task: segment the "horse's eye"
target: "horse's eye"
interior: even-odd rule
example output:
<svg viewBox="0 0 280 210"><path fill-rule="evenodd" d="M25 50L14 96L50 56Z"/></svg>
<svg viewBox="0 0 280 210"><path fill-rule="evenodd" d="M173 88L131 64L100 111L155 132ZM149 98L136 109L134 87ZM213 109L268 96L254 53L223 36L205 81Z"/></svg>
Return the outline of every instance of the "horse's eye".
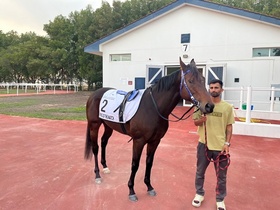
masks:
<svg viewBox="0 0 280 210"><path fill-rule="evenodd" d="M187 81L191 84L193 83L193 80L192 81L191 79Z"/></svg>

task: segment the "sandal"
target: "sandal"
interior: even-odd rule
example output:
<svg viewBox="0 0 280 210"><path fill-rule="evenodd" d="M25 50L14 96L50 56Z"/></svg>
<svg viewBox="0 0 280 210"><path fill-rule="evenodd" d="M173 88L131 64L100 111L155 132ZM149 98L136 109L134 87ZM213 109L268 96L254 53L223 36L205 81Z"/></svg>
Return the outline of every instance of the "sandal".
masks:
<svg viewBox="0 0 280 210"><path fill-rule="evenodd" d="M204 196L196 194L194 200L193 198L192 205L195 207L200 207L203 200L204 200Z"/></svg>
<svg viewBox="0 0 280 210"><path fill-rule="evenodd" d="M217 210L226 210L225 204L224 201L220 201L222 202L216 202L217 206Z"/></svg>

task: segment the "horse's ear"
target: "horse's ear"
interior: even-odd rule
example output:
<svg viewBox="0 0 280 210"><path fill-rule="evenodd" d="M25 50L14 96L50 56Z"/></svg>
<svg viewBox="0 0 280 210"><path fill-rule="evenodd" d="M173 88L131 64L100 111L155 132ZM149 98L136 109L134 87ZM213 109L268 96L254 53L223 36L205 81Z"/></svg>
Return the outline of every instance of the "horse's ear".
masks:
<svg viewBox="0 0 280 210"><path fill-rule="evenodd" d="M182 61L181 57L179 57L181 70L187 69L186 68L186 64Z"/></svg>
<svg viewBox="0 0 280 210"><path fill-rule="evenodd" d="M191 64L196 65L195 61L194 60L193 58L190 63Z"/></svg>

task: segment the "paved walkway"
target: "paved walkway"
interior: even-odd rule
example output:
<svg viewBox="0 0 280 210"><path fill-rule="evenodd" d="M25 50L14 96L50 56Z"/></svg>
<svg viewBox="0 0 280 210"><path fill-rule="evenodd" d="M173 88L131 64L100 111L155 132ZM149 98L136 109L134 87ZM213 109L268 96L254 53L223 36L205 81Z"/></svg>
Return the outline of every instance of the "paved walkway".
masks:
<svg viewBox="0 0 280 210"><path fill-rule="evenodd" d="M130 138L115 132L108 143L107 162L112 174L102 174L103 182L99 185L95 185L93 171L93 162L84 161L83 157L85 138L86 122L46 120L0 115L0 210L7 210L15 209L22 210L38 209L55 210L60 209L75 210L79 209L92 210L187 210L197 209L190 205L195 193L194 186L197 137L191 120L175 123L170 123L170 128L160 144L156 153L152 174L152 183L157 193L157 197L149 197L146 193L146 187L143 182L145 161L145 152L143 153L140 167L135 180L135 188L139 201L135 203L129 201L127 182L130 174L131 152L132 143L126 143ZM231 164L229 168L228 183L228 195L226 199L227 210L234 210L251 209L258 210L269 209L274 210L279 209L280 185L279 177L280 171L280 158L279 153L280 139L263 138L242 136L233 136L231 151ZM199 210L215 210L215 189L216 179L212 165L207 172L205 186L206 193L205 200ZM178 115L184 108L180 107L175 110Z"/></svg>

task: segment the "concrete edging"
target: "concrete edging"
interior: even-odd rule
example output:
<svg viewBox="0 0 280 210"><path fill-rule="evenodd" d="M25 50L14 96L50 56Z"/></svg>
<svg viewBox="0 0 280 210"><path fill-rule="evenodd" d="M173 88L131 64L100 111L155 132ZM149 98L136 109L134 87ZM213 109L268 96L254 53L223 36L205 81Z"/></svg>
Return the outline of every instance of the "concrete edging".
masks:
<svg viewBox="0 0 280 210"><path fill-rule="evenodd" d="M250 136L266 137L275 138L279 138L280 140L280 125L271 124L259 123L251 123L239 122L235 122L235 124L233 124L233 134L245 135Z"/></svg>

